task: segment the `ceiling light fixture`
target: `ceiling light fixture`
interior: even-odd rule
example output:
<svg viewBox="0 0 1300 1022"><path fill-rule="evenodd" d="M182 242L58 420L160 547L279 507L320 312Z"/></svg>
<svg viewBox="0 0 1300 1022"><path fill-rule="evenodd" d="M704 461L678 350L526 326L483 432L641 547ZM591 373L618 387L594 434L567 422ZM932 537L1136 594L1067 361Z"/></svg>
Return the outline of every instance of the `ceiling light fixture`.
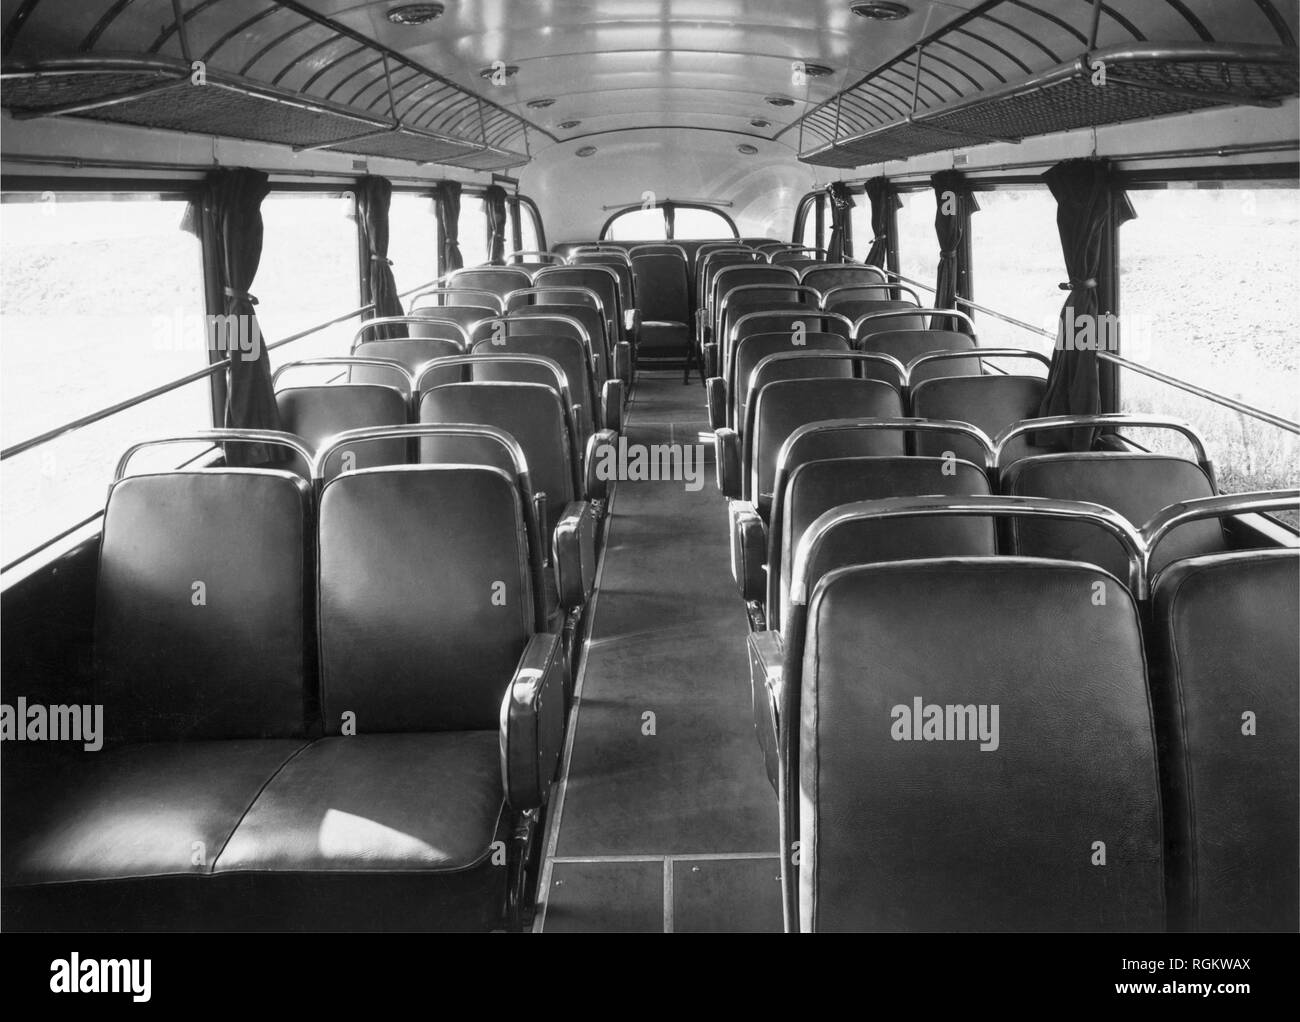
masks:
<svg viewBox="0 0 1300 1022"><path fill-rule="evenodd" d="M744 155L751 156L757 154L758 148L751 144L745 143L737 146L737 151Z"/></svg>
<svg viewBox="0 0 1300 1022"><path fill-rule="evenodd" d="M593 155L597 152L597 148L595 146L587 145L576 150L576 155L583 158L589 157Z"/></svg>
<svg viewBox="0 0 1300 1022"><path fill-rule="evenodd" d="M769 120L762 118L755 118L750 121L751 126L756 128L763 129L771 127L771 123Z"/></svg>
<svg viewBox="0 0 1300 1022"><path fill-rule="evenodd" d="M441 16L446 9L443 3L420 3L410 4L395 7L387 11L386 17L392 24L407 26L416 26L429 23Z"/></svg>
<svg viewBox="0 0 1300 1022"><path fill-rule="evenodd" d="M550 98L538 98L527 102L527 107L534 109L544 109L554 105L556 99Z"/></svg>
<svg viewBox="0 0 1300 1022"><path fill-rule="evenodd" d="M558 128L565 130L570 130L577 127L582 123L581 120L567 120L559 123Z"/></svg>
<svg viewBox="0 0 1300 1022"><path fill-rule="evenodd" d="M897 21L907 17L912 13L911 8L905 4L896 2L892 0L858 0L850 5L850 9L853 14L866 19L877 21Z"/></svg>
<svg viewBox="0 0 1300 1022"><path fill-rule="evenodd" d="M764 100L769 105L782 108L794 106L795 102L793 99L783 96L769 96Z"/></svg>
<svg viewBox="0 0 1300 1022"><path fill-rule="evenodd" d="M478 76L486 80L492 80L495 75L502 74L507 78L513 78L518 72L520 68L516 65L506 65L499 62L479 69Z"/></svg>
<svg viewBox="0 0 1300 1022"><path fill-rule="evenodd" d="M816 78L827 77L833 73L833 69L826 65L813 62L804 61L802 64L802 70L805 75L810 78Z"/></svg>

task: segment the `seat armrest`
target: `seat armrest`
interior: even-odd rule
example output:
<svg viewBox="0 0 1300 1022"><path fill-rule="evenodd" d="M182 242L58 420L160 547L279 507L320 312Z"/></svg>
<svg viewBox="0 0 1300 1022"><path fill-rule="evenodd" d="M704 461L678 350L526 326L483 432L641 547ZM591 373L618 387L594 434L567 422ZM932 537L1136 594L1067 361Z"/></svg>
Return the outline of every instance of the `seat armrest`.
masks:
<svg viewBox="0 0 1300 1022"><path fill-rule="evenodd" d="M622 341L615 345L614 354L614 378L622 381L625 387L630 387L632 379L632 349L630 343Z"/></svg>
<svg viewBox="0 0 1300 1022"><path fill-rule="evenodd" d="M713 377L718 375L718 346L716 342L708 341L702 344L702 348L704 372L707 377Z"/></svg>
<svg viewBox="0 0 1300 1022"><path fill-rule="evenodd" d="M778 783L779 765L778 749L780 708L783 704L785 679L783 666L784 656L784 644L781 634L776 631L750 632L747 642L750 664L752 708L757 737L763 753L766 771L771 784L775 789Z"/></svg>
<svg viewBox="0 0 1300 1022"><path fill-rule="evenodd" d="M731 567L733 578L742 597L746 602L755 601L761 602L765 599L767 584L767 538L764 523L752 504L746 501L736 500L730 506Z"/></svg>
<svg viewBox="0 0 1300 1022"><path fill-rule="evenodd" d="M525 649L502 704L500 715L500 762L503 786L510 807L519 811L539 808L546 804L557 769L563 745L565 706L568 668L560 635L542 633L533 636Z"/></svg>
<svg viewBox="0 0 1300 1022"><path fill-rule="evenodd" d="M603 384L601 399L602 409L601 423L604 428L618 433L622 431L624 384L622 379L610 379Z"/></svg>
<svg viewBox="0 0 1300 1022"><path fill-rule="evenodd" d="M715 446L717 481L719 490L728 498L737 499L742 496L742 484L741 447L740 436L735 430L725 427L715 431Z"/></svg>
<svg viewBox="0 0 1300 1022"><path fill-rule="evenodd" d="M588 438L584 456L585 478L585 494L588 500L605 500L608 495L609 483L616 479L618 434L610 429L601 429ZM607 465L609 470L602 475L601 465Z"/></svg>
<svg viewBox="0 0 1300 1022"><path fill-rule="evenodd" d="M554 530L552 562L555 572L559 603L567 610L582 607L593 589L596 564L596 514L590 501L579 501L568 504Z"/></svg>
<svg viewBox="0 0 1300 1022"><path fill-rule="evenodd" d="M722 377L713 376L706 379L706 398L711 429L716 430L726 425L726 407L727 395L726 382Z"/></svg>

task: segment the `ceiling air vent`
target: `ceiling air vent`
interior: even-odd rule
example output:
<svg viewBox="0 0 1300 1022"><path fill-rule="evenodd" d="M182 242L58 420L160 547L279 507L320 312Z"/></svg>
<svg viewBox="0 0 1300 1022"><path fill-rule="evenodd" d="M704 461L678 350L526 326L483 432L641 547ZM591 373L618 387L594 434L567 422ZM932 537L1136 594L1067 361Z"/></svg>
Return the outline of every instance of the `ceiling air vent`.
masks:
<svg viewBox="0 0 1300 1022"><path fill-rule="evenodd" d="M527 102L527 107L531 109L545 109L555 104L555 99L547 97L543 98L534 99Z"/></svg>
<svg viewBox="0 0 1300 1022"><path fill-rule="evenodd" d="M856 15L865 19L877 21L897 21L907 17L912 13L911 8L904 4L887 0L858 0L850 5L850 10Z"/></svg>
<svg viewBox="0 0 1300 1022"><path fill-rule="evenodd" d="M391 23L404 26L416 26L426 24L433 21L442 15L445 9L444 4L440 3L419 3L394 7L387 11L386 16Z"/></svg>
<svg viewBox="0 0 1300 1022"><path fill-rule="evenodd" d="M597 152L597 147L591 145L587 145L576 150L576 155L583 158L589 157L593 155Z"/></svg>
<svg viewBox="0 0 1300 1022"><path fill-rule="evenodd" d="M516 65L508 65L498 61L493 64L479 69L478 76L486 80L493 80L497 76L502 76L505 78L513 78L518 72L520 68Z"/></svg>
<svg viewBox="0 0 1300 1022"><path fill-rule="evenodd" d="M558 127L563 130L570 130L579 126L583 122L576 120L567 120L559 123Z"/></svg>
<svg viewBox="0 0 1300 1022"><path fill-rule="evenodd" d="M737 146L737 151L744 155L751 156L757 154L758 148L751 144L745 143Z"/></svg>
<svg viewBox="0 0 1300 1022"><path fill-rule="evenodd" d="M767 96L765 102L771 106L784 108L793 106L796 100L783 96Z"/></svg>
<svg viewBox="0 0 1300 1022"><path fill-rule="evenodd" d="M763 129L771 127L771 123L769 120L762 118L753 118L750 122L751 126L756 128Z"/></svg>
<svg viewBox="0 0 1300 1022"><path fill-rule="evenodd" d="M826 65L809 61L802 61L802 70L805 75L810 78L820 78L829 76L833 73L833 69Z"/></svg>

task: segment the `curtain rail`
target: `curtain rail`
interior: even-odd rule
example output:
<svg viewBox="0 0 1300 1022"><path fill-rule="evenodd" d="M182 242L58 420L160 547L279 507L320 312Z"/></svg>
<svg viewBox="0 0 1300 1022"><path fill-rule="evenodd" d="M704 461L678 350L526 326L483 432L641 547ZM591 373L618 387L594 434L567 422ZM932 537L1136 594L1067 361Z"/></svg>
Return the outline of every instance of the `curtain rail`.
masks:
<svg viewBox="0 0 1300 1022"><path fill-rule="evenodd" d="M1217 393L1147 366L1108 352L1098 352L1099 357L1105 361L1153 379L1264 422L1291 433L1300 435L1300 423L1274 414ZM958 296L957 301L968 309L984 314L1055 342L1056 335L1041 328ZM932 293L936 290L929 284L911 279L897 273L892 273L897 279L914 286L918 286Z"/></svg>
<svg viewBox="0 0 1300 1022"><path fill-rule="evenodd" d="M4 461L76 430L103 420L169 392L210 377L230 366L230 358L225 358L206 367L94 412L58 426L0 451L0 461ZM268 352L316 333L329 327L362 315L373 309L373 302L264 346ZM402 299L424 288L439 284L446 279L445 275L397 295Z"/></svg>

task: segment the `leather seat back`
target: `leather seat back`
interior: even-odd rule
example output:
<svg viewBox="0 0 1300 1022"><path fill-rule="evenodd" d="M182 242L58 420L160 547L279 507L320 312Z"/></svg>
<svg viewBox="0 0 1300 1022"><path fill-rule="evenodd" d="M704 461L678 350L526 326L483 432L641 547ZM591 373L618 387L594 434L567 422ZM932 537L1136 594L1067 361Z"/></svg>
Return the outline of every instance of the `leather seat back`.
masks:
<svg viewBox="0 0 1300 1022"><path fill-rule="evenodd" d="M789 330L782 332L751 334L738 340L732 354L732 379L729 383L728 391L735 394L733 405L735 412L733 428L745 422L749 394L749 378L763 357L785 351L818 350L849 351L848 341L838 335L824 332L808 332L802 336L802 345L794 345L795 334ZM768 382L780 378L785 379L798 378L812 367L812 360L788 360L771 366L773 372L764 374L763 379ZM851 363L846 362L844 376L851 375Z"/></svg>
<svg viewBox="0 0 1300 1022"><path fill-rule="evenodd" d="M456 356L464 353L459 341L430 338L398 338L400 339L364 341L354 346L352 354L357 357L385 358L397 361L414 375L420 367L435 359ZM396 384L399 379L395 374L379 367L357 366L349 370L349 382L386 385ZM426 379L431 385L462 380L464 371L459 367L451 367L432 372ZM401 386L404 393L409 384L402 380Z"/></svg>
<svg viewBox="0 0 1300 1022"><path fill-rule="evenodd" d="M439 306L423 306L412 311L411 315L436 321L451 321L463 328L466 332L470 332L477 322L500 315L497 310L483 305L463 304L451 304ZM408 324L409 335L413 337L437 337L458 341L462 340L461 334L446 326L434 322L427 325L421 324Z"/></svg>
<svg viewBox="0 0 1300 1022"><path fill-rule="evenodd" d="M606 336L606 323L598 310L593 306L585 304L569 304L554 302L547 304L532 305L513 310L507 318L508 332L517 332L531 334L541 331L551 333L572 330L566 324L552 322L536 326L528 324L526 320L558 316L565 316L578 322L587 334L597 366L599 385L612 376L612 360L610 339ZM482 338L476 337L473 342L477 342ZM574 330L574 336L580 336Z"/></svg>
<svg viewBox="0 0 1300 1022"><path fill-rule="evenodd" d="M304 735L310 679L306 657L310 619L310 498L307 483L288 472L254 469L210 469L125 477L111 487L105 515L97 581L94 641L98 693L112 737L152 741L293 737Z"/></svg>
<svg viewBox="0 0 1300 1022"><path fill-rule="evenodd" d="M1004 493L1020 496L1035 496L1091 502L1111 508L1139 527L1165 507L1184 500L1213 496L1214 487L1202 469L1192 461L1162 455L1097 452L1091 453L1041 455L1022 459L1003 471L1001 486ZM1086 561L1125 578L1125 557L1117 541L1099 531L1072 522L1012 520L1010 534L1013 552L1021 555ZM1150 569L1155 572L1175 559L1226 550L1222 528L1217 521L1196 521L1174 531L1154 552Z"/></svg>
<svg viewBox="0 0 1300 1022"><path fill-rule="evenodd" d="M786 439L799 427L811 422L837 418L898 417L903 413L901 398L896 390L879 381L848 378L782 380L764 386L753 400L755 410L752 434L743 437L744 461L749 489L747 497L755 502L761 514L766 515L770 504L778 454ZM826 456L878 455L905 455L905 437L892 431L839 435Z"/></svg>
<svg viewBox="0 0 1300 1022"><path fill-rule="evenodd" d="M1166 828L1170 838L1171 922L1172 928L1214 932L1266 931L1295 933L1300 926L1300 810L1297 803L1300 723L1296 680L1300 672L1300 641L1295 624L1300 616L1300 551L1273 549L1196 557L1173 564L1157 577L1153 593L1153 696L1161 742Z"/></svg>
<svg viewBox="0 0 1300 1022"><path fill-rule="evenodd" d="M496 266L464 268L454 272L449 279L447 286L453 288L474 289L492 292L502 298L513 291L531 287L532 283L530 274L522 269ZM447 304L477 304L477 296L469 295L462 298L453 293L446 296Z"/></svg>
<svg viewBox="0 0 1300 1022"><path fill-rule="evenodd" d="M564 372L569 384L571 400L578 405L576 428L582 443L595 432L595 414L598 399L591 357L582 341L577 338L553 334L508 334L500 345L488 340L478 342L474 349L475 354L523 353L537 355L554 361ZM487 362L472 366L472 378L476 381L509 381L537 383L555 387L556 376L545 367L508 362L497 365Z"/></svg>
<svg viewBox="0 0 1300 1022"><path fill-rule="evenodd" d="M898 561L844 568L823 577L811 594L801 663L798 750L800 868L798 911L802 930L1152 931L1164 925L1162 835L1152 723L1137 610L1126 589L1116 586L1105 606L1092 606L1089 596L1096 571L1084 565L1005 558Z"/></svg>
<svg viewBox="0 0 1300 1022"><path fill-rule="evenodd" d="M632 268L642 321L688 323L692 320L686 262L676 253L634 255L632 262Z"/></svg>
<svg viewBox="0 0 1300 1022"><path fill-rule="evenodd" d="M1046 388L1044 379L1018 375L985 375L981 376L957 376L924 380L910 390L911 414L921 418L949 419L971 423L991 437L995 437L1010 424L1036 417ZM960 457L981 463L984 453L968 438L927 433L917 434L917 454L941 455L950 450ZM1010 462L1033 453L1042 453L1039 448L1031 448L1022 437L1011 442L1006 460Z"/></svg>
<svg viewBox="0 0 1300 1022"><path fill-rule="evenodd" d="M620 257L612 254L594 253L578 253L571 257L572 265L577 266L589 265L603 266L613 272L618 279L618 283L621 307L626 310L636 308L633 279L629 263Z"/></svg>
<svg viewBox="0 0 1300 1022"><path fill-rule="evenodd" d="M757 409L754 400L755 396L770 384L784 380L839 379L854 379L854 365L850 360L828 359L795 359L775 359L764 364L762 358L755 366L755 370L745 377L752 382L747 391L744 417L737 422L743 427L740 432L742 441L751 436L755 426ZM824 350L838 350L831 348Z"/></svg>
<svg viewBox="0 0 1300 1022"><path fill-rule="evenodd" d="M419 421L426 423L468 423L494 426L513 436L525 454L534 492L547 494L547 521L541 525L545 536L551 535L567 504L577 498L569 432L560 397L551 385L522 382L473 382L439 386L425 392L421 399ZM422 461L431 458L433 449L446 441L426 439L421 442Z"/></svg>
<svg viewBox="0 0 1300 1022"><path fill-rule="evenodd" d="M777 582L778 592L769 586L769 628L778 628L788 612L790 577L797 544L809 526L823 513L850 502L907 496L938 495L984 496L991 492L984 470L969 462L926 457L851 457L813 460L787 466L788 477L772 508L769 578ZM845 565L945 556L990 556L996 554L996 531L992 519L942 516L927 518L849 521L831 531L808 570L810 581Z"/></svg>
<svg viewBox="0 0 1300 1022"><path fill-rule="evenodd" d="M585 288L596 293L603 305L606 316L606 332L611 341L617 341L622 335L622 312L624 305L621 297L618 278L607 267L593 266L549 266L534 276L534 288L559 288L570 287ZM543 306L559 300L543 292L536 296L537 304Z"/></svg>
<svg viewBox="0 0 1300 1022"><path fill-rule="evenodd" d="M975 338L957 331L891 329L862 335L855 345L859 350L887 354L896 358L905 366L920 355L938 351L972 350L976 347ZM909 385L931 378L982 374L983 368L979 359L974 357L969 360L956 358L918 367L915 379L909 379ZM868 366L863 369L870 378L893 379L891 369ZM897 322L893 319L885 321L891 323Z"/></svg>
<svg viewBox="0 0 1300 1022"><path fill-rule="evenodd" d="M346 714L354 714L356 733L498 729L503 696L535 623L524 516L515 482L509 474L483 465L414 465L344 474L326 483L321 495L319 534L320 653L323 716L328 734L339 734Z"/></svg>
<svg viewBox="0 0 1300 1022"><path fill-rule="evenodd" d="M763 262L740 262L723 266L714 273L710 298L715 315L720 313L722 303L733 288L749 285L766 284L777 290L782 296L777 301L800 301L796 294L780 292L781 286L795 287L799 285L798 273L788 267L776 266Z"/></svg>
<svg viewBox="0 0 1300 1022"><path fill-rule="evenodd" d="M801 283L824 293L834 287L861 285L883 284L886 280L885 276L875 268L864 265L831 264L811 267L803 271Z"/></svg>
<svg viewBox="0 0 1300 1022"><path fill-rule="evenodd" d="M394 387L363 384L348 384L289 388L276 392L276 401L283 429L304 439L313 450L319 449L325 439L346 430L405 424L408 416L408 400L401 390ZM343 470L406 463L407 447L404 439L372 441L356 445L355 449L332 455L324 467L325 479ZM294 471L306 478L310 477L310 466L302 464L302 459L294 454Z"/></svg>
<svg viewBox="0 0 1300 1022"><path fill-rule="evenodd" d="M901 300L865 297L863 293L859 293L855 296L845 293L828 297L824 304L827 311L838 312L856 323L860 317L872 313L902 310L915 307L912 303ZM877 321L869 320L864 325L864 333L873 329L912 330L921 330L926 328L926 316L894 316Z"/></svg>
<svg viewBox="0 0 1300 1022"><path fill-rule="evenodd" d="M700 307L708 309L711 313L716 312L716 301L717 295L716 280L718 275L722 270L732 267L750 267L758 265L767 265L760 254L749 249L738 246L734 246L709 252L703 258L697 271L698 285L697 300Z"/></svg>

